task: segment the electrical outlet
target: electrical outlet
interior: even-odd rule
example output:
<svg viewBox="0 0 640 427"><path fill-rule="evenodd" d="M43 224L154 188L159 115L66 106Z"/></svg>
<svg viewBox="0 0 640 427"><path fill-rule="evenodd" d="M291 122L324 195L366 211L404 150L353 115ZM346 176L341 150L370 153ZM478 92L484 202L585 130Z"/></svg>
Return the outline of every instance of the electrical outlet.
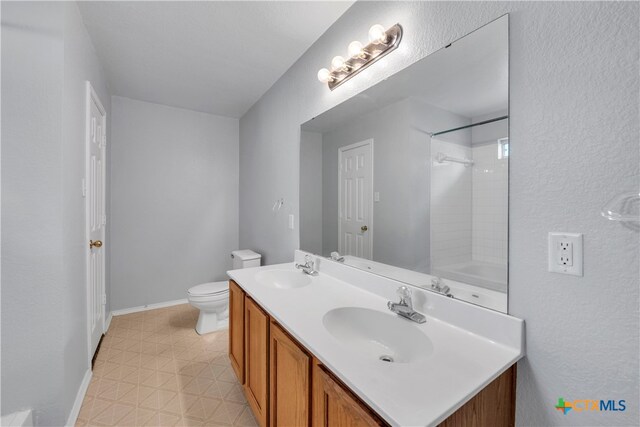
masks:
<svg viewBox="0 0 640 427"><path fill-rule="evenodd" d="M568 233L550 232L548 238L549 245L548 262L548 271L553 272L578 276L583 276L583 235L578 233Z"/></svg>
<svg viewBox="0 0 640 427"><path fill-rule="evenodd" d="M570 267L573 266L573 243L567 240L562 239L558 243L557 253L558 257L557 261L558 265Z"/></svg>

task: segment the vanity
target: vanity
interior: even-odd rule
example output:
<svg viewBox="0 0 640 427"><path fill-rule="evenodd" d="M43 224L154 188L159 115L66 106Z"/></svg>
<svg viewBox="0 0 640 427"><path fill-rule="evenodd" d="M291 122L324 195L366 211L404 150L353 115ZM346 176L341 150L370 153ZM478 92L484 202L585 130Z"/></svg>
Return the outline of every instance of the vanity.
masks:
<svg viewBox="0 0 640 427"><path fill-rule="evenodd" d="M416 323L391 312L386 304L398 301L397 291L402 283L312 255L312 261L318 275L308 275L296 268L293 263L230 271L230 314L229 355L232 367L244 389L245 396L261 426L433 425L454 426L478 425L511 426L515 419L515 364L524 354L524 321L428 291L412 290L413 308L426 317L426 323ZM298 264L305 263L308 253L296 250L295 259Z"/></svg>

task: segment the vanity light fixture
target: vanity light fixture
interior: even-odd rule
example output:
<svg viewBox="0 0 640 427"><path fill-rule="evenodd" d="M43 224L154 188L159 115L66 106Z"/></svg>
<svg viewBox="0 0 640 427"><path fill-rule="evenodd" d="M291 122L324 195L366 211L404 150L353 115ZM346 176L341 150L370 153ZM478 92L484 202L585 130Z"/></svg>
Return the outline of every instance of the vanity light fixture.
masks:
<svg viewBox="0 0 640 427"><path fill-rule="evenodd" d="M340 71L345 71L349 68L345 64L345 59L341 56L336 56L332 59L331 64L332 70L333 72Z"/></svg>
<svg viewBox="0 0 640 427"><path fill-rule="evenodd" d="M349 44L348 49L348 53L350 57L356 57L362 59L366 59L367 55L367 51L364 51L364 47L360 41L354 41Z"/></svg>
<svg viewBox="0 0 640 427"><path fill-rule="evenodd" d="M399 23L386 30L379 24L375 24L369 30L369 44L365 46L359 41L353 41L348 46L348 52L349 58L345 60L342 56L335 56L331 62L331 69L323 68L318 71L317 76L319 81L328 85L329 89L333 90L346 81L384 56L396 49L399 45L402 38L402 28Z"/></svg>

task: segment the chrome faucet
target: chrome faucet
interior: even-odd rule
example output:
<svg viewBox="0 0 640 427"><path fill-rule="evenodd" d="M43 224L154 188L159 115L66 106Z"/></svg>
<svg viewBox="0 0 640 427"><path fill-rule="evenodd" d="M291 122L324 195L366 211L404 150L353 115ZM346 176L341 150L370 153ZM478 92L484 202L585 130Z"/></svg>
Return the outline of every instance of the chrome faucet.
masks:
<svg viewBox="0 0 640 427"><path fill-rule="evenodd" d="M331 252L331 259L338 262L344 262L345 259L344 256L340 256L340 254L339 253L334 251L335 252Z"/></svg>
<svg viewBox="0 0 640 427"><path fill-rule="evenodd" d="M313 276L318 275L318 271L314 270L314 265L315 267L314 261L313 261L311 256L307 254L305 257L305 264L295 264L296 269L301 269L305 274Z"/></svg>
<svg viewBox="0 0 640 427"><path fill-rule="evenodd" d="M452 296L450 293L450 287L446 285L443 285L441 279L437 277L431 280L431 288L435 291L443 294L447 296Z"/></svg>
<svg viewBox="0 0 640 427"><path fill-rule="evenodd" d="M426 319L425 316L413 310L411 294L411 290L407 286L402 286L396 291L400 298L400 300L398 303L388 302L388 308L393 312L401 316L418 323L425 323Z"/></svg>

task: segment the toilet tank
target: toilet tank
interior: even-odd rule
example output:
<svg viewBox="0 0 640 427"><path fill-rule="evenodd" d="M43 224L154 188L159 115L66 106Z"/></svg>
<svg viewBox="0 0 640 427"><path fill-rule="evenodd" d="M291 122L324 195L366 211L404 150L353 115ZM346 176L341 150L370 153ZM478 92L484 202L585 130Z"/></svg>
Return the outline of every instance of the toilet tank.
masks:
<svg viewBox="0 0 640 427"><path fill-rule="evenodd" d="M261 255L251 250L236 250L231 252L231 256L233 260L233 269L240 269L247 268L256 267L260 266L261 262Z"/></svg>

